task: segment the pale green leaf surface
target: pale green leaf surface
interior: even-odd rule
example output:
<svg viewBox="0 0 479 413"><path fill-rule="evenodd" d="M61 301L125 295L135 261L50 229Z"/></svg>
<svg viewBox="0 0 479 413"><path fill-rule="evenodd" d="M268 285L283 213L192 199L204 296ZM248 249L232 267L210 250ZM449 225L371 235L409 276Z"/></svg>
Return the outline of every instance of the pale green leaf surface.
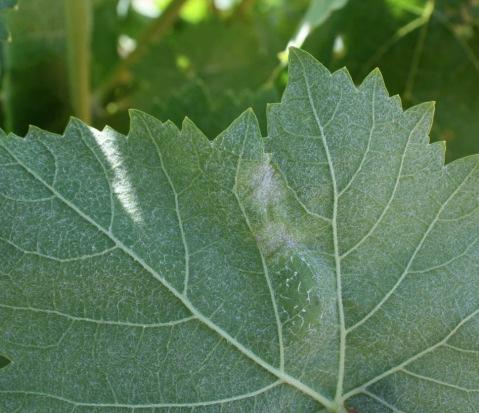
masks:
<svg viewBox="0 0 479 413"><path fill-rule="evenodd" d="M128 139L110 129L98 131L72 120L63 137L32 128L25 139L12 136L0 137L0 353L13 362L0 371L0 408L6 411L57 412L189 411L288 412L346 411L339 404L360 412L474 412L479 401L478 336L479 331L478 156L465 158L444 166L444 146L427 142L434 108L429 103L403 111L397 98L389 97L378 72L374 72L356 89L345 70L331 74L305 52L292 50L289 83L281 103L269 107L267 139L261 138L255 116L248 110L212 143L188 120L180 130L140 112L132 112Z"/></svg>

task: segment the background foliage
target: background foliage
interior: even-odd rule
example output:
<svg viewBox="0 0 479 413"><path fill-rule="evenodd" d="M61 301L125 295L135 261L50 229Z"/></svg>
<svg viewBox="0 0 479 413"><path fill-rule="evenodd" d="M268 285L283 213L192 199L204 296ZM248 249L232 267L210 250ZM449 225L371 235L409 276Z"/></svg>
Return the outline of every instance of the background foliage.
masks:
<svg viewBox="0 0 479 413"><path fill-rule="evenodd" d="M4 25L0 24L0 39L11 39L3 44L1 64L2 72L1 127L24 135L31 124L62 133L71 113L100 128L107 124L123 132L127 131L129 122L127 110L132 107L144 110L164 120L171 119L179 125L186 114L212 139L246 108L252 106L258 115L264 133L266 103L278 101L286 83L286 45L302 46L332 70L347 66L354 81L358 84L372 68L379 67L391 92L400 94L405 107L427 100L437 100L437 112L432 139L448 141L447 159L450 160L479 151L479 0L199 0L84 0L85 16L74 10L74 19L69 24L68 16L74 2L67 0L2 0L0 4L10 35ZM5 10L17 4L16 11ZM83 69L85 80L78 80ZM83 104L79 103L78 95L83 96ZM83 34L75 32L75 25Z"/></svg>

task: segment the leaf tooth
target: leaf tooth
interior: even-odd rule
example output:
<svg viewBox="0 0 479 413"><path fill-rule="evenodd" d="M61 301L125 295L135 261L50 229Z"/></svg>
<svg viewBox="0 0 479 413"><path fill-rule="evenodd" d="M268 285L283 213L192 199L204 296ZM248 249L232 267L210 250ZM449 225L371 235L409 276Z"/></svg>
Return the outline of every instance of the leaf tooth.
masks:
<svg viewBox="0 0 479 413"><path fill-rule="evenodd" d="M416 135L419 135L428 137L431 131L434 116L435 108L435 104L434 100L429 102L425 102L411 107L404 111L403 119L406 124L416 125Z"/></svg>
<svg viewBox="0 0 479 413"><path fill-rule="evenodd" d="M258 160L260 161L264 159L264 145L259 126L259 123L254 113L251 109L247 109L236 119L230 124L226 130L216 137L213 142L213 146L232 153L246 160Z"/></svg>
<svg viewBox="0 0 479 413"><path fill-rule="evenodd" d="M376 88L375 92L377 95L381 95L385 97L389 97L389 93L386 86L383 76L379 68L375 67L364 79L359 86L359 90L363 92L371 89Z"/></svg>

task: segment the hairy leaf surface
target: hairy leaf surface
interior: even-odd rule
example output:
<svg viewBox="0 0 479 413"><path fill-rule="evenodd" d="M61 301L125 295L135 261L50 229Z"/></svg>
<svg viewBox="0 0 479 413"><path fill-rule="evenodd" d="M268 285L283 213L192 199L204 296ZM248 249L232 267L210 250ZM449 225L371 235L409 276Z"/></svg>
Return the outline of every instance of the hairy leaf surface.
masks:
<svg viewBox="0 0 479 413"><path fill-rule="evenodd" d="M254 113L247 111L211 143L188 119L180 130L138 111L131 112L131 128L127 138L108 128L100 132L73 119L63 137L32 128L26 137L4 136L0 137L0 354L12 362L0 370L0 407L6 411L36 411L115 412L136 411L345 412L347 407L361 413L398 412L474 412L479 401L478 336L479 331L478 156L467 157L444 166L444 145L427 142L434 106L425 104L403 111L398 98L389 96L378 71L371 73L357 89L344 69L332 74L306 53L292 49L289 84L281 102L268 108L268 137L262 139Z"/></svg>

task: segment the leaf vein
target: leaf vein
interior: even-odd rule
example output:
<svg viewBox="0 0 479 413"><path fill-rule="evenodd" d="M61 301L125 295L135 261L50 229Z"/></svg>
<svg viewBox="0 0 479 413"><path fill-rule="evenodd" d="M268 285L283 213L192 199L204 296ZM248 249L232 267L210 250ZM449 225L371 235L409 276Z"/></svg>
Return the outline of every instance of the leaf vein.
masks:
<svg viewBox="0 0 479 413"><path fill-rule="evenodd" d="M376 91L377 83L375 80L373 87L371 102L372 112L371 116L372 120L371 127L369 133L367 145L359 165L349 181L341 191L339 192L338 197L341 197L349 188L353 183L361 171L363 167L368 155L370 151L371 143L373 134L376 126L375 124L376 120L375 109Z"/></svg>
<svg viewBox="0 0 479 413"><path fill-rule="evenodd" d="M56 315L75 321L80 321L93 323L101 325L112 325L133 327L148 328L169 327L197 319L193 316L191 316L166 322L150 323L137 323L125 321L120 321L97 319L86 317L80 317L56 310L44 309L32 307L14 306L0 303L0 308L23 311L47 314Z"/></svg>
<svg viewBox="0 0 479 413"><path fill-rule="evenodd" d="M394 413L405 413L381 398L374 394L366 390L365 389L362 393L373 399L377 401L383 405L389 408Z"/></svg>
<svg viewBox="0 0 479 413"><path fill-rule="evenodd" d="M25 254L29 255L33 255L54 261L62 263L79 261L83 260L97 257L102 256L119 248L116 245L112 247L96 253L86 254L81 256L64 258L60 258L41 253L37 251L33 251L27 250L4 238L0 237L0 241L5 243L13 247L19 251Z"/></svg>
<svg viewBox="0 0 479 413"><path fill-rule="evenodd" d="M406 366L447 343L448 340L452 337L467 323L479 314L479 309L477 309L458 322L454 328L442 339L431 346L417 353L408 359L384 372L344 394L342 400L346 400L355 395L363 392L371 385L381 380L390 375L402 370Z"/></svg>
<svg viewBox="0 0 479 413"><path fill-rule="evenodd" d="M303 61L300 56L297 56L302 68L309 104L313 113L321 138L328 163L333 189L333 205L332 226L336 276L336 285L337 301L339 320L339 331L340 335L337 385L335 399L337 405L339 399L342 395L343 387L345 364L346 342L346 335L344 309L342 301L341 268L341 258L339 254L339 248L337 222L338 200L338 191L335 173L327 141L321 121L312 97L311 88Z"/></svg>
<svg viewBox="0 0 479 413"><path fill-rule="evenodd" d="M409 273L409 269L413 263L418 253L421 249L428 236L435 226L440 216L448 204L454 197L475 171L479 163L478 162L471 170L465 178L449 196L441 206L429 226L420 240L409 260L403 272L393 286L376 305L373 309L366 314L362 319L346 330L349 335L349 333L363 324L376 313L393 294L397 289Z"/></svg>
<svg viewBox="0 0 479 413"><path fill-rule="evenodd" d="M182 217L180 211L178 193L170 176L166 168L160 148L158 144L153 136L151 131L147 123L142 118L142 120L150 138L155 148L160 162L161 168L166 178L174 196L175 210L177 216L177 220L179 225L180 233L184 249L185 270L183 294L186 296L187 295L189 279L190 269L189 261L190 257L188 244L186 238Z"/></svg>
<svg viewBox="0 0 479 413"><path fill-rule="evenodd" d="M450 383L443 381L435 379L434 378L418 374L404 368L403 368L399 371L406 374L419 379L435 383L444 386L452 388L469 393L472 393L479 392L479 389L471 388L467 388Z"/></svg>
<svg viewBox="0 0 479 413"><path fill-rule="evenodd" d="M160 403L138 404L116 403L98 403L82 402L59 396L47 393L31 391L14 391L4 390L0 391L0 394L21 394L37 396L50 398L62 401L80 407L101 407L141 409L150 408L164 408L169 407L173 408L180 407L197 407L227 403L250 398L260 395L282 384L282 380L278 380L269 385L248 393L221 399L196 402L182 403Z"/></svg>
<svg viewBox="0 0 479 413"><path fill-rule="evenodd" d="M391 206L397 192L401 178L405 160L410 140L412 135L428 113L425 113L410 132L405 144L404 149L402 153L399 167L394 186L390 196L384 208L379 217L370 229L357 243L344 253L343 253L341 257L342 259L346 257L362 245L376 229L379 225Z"/></svg>

